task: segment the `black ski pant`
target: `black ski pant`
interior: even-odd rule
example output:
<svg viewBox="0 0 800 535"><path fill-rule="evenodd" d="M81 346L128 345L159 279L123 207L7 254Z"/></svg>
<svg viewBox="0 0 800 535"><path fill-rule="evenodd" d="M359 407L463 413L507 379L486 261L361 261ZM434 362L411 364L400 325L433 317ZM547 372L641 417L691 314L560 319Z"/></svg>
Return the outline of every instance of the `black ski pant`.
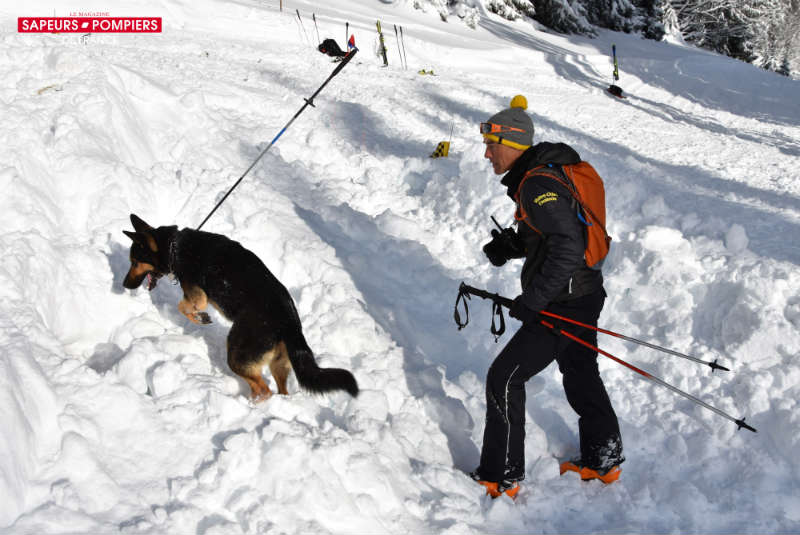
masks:
<svg viewBox="0 0 800 535"><path fill-rule="evenodd" d="M568 401L578 417L582 465L597 469L605 469L624 461L618 422L598 370L596 352L555 332L537 321L523 324L490 366L486 383L487 415L478 475L487 481L520 480L524 478L525 462L524 454L526 381L546 368L555 359L563 376L563 385ZM546 310L596 327L606 294L602 289L596 293L548 306ZM597 332L548 318L542 318L596 346Z"/></svg>

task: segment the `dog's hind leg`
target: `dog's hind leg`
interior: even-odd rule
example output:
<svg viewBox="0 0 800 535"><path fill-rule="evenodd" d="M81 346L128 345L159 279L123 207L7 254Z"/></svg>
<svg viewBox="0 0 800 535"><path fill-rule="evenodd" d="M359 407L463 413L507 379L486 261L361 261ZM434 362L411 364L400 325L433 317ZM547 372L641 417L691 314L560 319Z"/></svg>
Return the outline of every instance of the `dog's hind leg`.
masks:
<svg viewBox="0 0 800 535"><path fill-rule="evenodd" d="M184 293L184 298L179 302L178 307L179 311L185 315L189 320L197 324L207 324L211 323L209 315L204 311L208 305L208 298L204 290L198 286L190 284L180 283Z"/></svg>
<svg viewBox="0 0 800 535"><path fill-rule="evenodd" d="M272 396L272 392L262 376L262 371L265 363L263 358L253 358L242 349L238 347L232 342L229 334L228 347L228 364L232 371L241 377L247 382L251 389L251 397L256 403L267 399Z"/></svg>
<svg viewBox="0 0 800 535"><path fill-rule="evenodd" d="M270 397L272 392L262 376L263 367L269 366L281 394L286 394L286 380L289 374L290 366L286 347L283 342L278 342L273 338L264 336L264 325L258 322L252 322L247 318L241 318L234 321L228 336L228 363L232 371L243 378L251 388L253 401L262 401Z"/></svg>
<svg viewBox="0 0 800 535"><path fill-rule="evenodd" d="M279 394L288 395L287 385L287 381L292 368L289 360L286 346L284 342L279 342L276 346L274 356L270 362L269 367L271 373L276 382Z"/></svg>

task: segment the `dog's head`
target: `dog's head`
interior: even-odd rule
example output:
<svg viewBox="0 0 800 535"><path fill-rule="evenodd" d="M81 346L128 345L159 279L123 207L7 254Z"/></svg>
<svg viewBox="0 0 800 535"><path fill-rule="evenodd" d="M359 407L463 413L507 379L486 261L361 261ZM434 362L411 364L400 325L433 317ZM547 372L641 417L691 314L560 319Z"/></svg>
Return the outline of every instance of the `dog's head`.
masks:
<svg viewBox="0 0 800 535"><path fill-rule="evenodd" d="M147 279L147 289L152 290L156 286L158 279L169 272L169 268L164 259L168 259L169 255L167 250L170 244L167 235L173 233L178 227L165 227L153 228L134 214L130 214L130 220L136 232L123 231L133 242L130 249L129 256L131 266L123 282L124 287L130 289L136 289Z"/></svg>

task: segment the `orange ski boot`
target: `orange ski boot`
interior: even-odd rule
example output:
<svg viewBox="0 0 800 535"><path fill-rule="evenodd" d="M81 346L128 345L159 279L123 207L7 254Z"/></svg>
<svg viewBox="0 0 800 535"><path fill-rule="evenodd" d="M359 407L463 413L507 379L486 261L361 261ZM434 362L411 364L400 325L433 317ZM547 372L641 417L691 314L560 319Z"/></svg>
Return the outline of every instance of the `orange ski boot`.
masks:
<svg viewBox="0 0 800 535"><path fill-rule="evenodd" d="M521 488L518 481L511 481L505 480L501 482L493 482L480 479L480 477L475 471L469 474L475 482L487 488L486 489L486 493L495 499L505 494L513 500L515 500Z"/></svg>
<svg viewBox="0 0 800 535"><path fill-rule="evenodd" d="M615 465L608 469L593 469L582 465L580 460L572 460L561 463L560 470L561 475L568 471L573 471L579 474L583 481L587 481L597 479L601 481L605 484L609 484L618 480L621 473L620 465Z"/></svg>

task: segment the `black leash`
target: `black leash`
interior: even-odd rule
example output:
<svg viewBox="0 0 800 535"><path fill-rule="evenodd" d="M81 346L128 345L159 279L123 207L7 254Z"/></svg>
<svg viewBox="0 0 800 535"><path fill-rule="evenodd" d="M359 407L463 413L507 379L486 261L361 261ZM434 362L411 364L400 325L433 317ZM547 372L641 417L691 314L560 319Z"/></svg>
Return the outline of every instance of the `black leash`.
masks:
<svg viewBox="0 0 800 535"><path fill-rule="evenodd" d="M196 230L200 230L207 221L238 185L260 160L264 155L277 141L290 126L305 109L309 105L315 107L313 100L331 80L334 77L339 73L358 51L358 48L353 48L342 60L332 73L323 83L310 98L304 99L305 103L290 120L280 131L270 143L259 155L217 204L206 217Z"/></svg>

